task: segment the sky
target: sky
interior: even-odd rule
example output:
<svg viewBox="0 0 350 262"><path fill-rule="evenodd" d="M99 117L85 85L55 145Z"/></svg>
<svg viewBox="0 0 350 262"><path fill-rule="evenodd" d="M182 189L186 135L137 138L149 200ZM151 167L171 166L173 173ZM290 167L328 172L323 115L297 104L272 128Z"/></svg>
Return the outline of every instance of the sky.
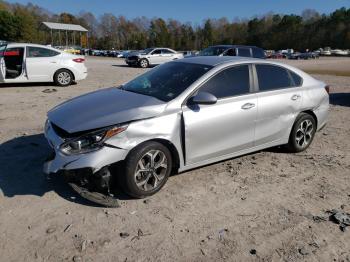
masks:
<svg viewBox="0 0 350 262"><path fill-rule="evenodd" d="M54 13L67 12L78 15L80 11L87 11L91 12L97 17L104 13L111 13L117 16L122 14L128 18L134 18L140 16L145 16L149 18L160 17L165 19L172 18L185 22L199 23L208 18L217 18L226 17L230 20L237 18L250 18L271 12L281 14L300 14L305 9L314 9L321 13L329 13L340 7L350 8L350 0L244 0L163 0L69 0L33 0L29 1L23 0L6 0L11 3L20 3L25 4L29 2L36 4Z"/></svg>

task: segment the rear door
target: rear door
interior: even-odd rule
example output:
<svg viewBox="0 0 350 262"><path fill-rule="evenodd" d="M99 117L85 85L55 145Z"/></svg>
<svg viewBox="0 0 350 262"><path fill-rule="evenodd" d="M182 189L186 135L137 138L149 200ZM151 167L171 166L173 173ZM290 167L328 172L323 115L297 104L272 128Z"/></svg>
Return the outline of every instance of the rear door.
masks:
<svg viewBox="0 0 350 262"><path fill-rule="evenodd" d="M7 45L5 44L1 45L0 46L0 83L3 83L5 79L6 71L6 67L4 57L4 55L6 48Z"/></svg>
<svg viewBox="0 0 350 262"><path fill-rule="evenodd" d="M294 73L283 67L275 65L265 64L255 64L258 87L259 89L257 94L258 104L258 114L256 126L255 144L258 146L272 142L288 139L290 131L296 117L300 111L302 100L302 80L298 81L298 76Z"/></svg>
<svg viewBox="0 0 350 262"><path fill-rule="evenodd" d="M47 48L41 47L31 46L27 46L26 55L26 66L27 76L30 81L40 81L38 82L47 81L53 81L53 76L55 72L59 69L60 57L60 53L56 51Z"/></svg>

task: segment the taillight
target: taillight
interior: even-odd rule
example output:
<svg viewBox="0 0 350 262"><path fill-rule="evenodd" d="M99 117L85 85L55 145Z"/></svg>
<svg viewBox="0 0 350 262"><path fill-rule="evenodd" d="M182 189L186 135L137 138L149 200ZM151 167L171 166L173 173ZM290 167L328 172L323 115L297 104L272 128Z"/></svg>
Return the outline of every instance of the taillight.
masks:
<svg viewBox="0 0 350 262"><path fill-rule="evenodd" d="M329 94L330 92L330 87L331 86L327 85L325 87L326 92Z"/></svg>
<svg viewBox="0 0 350 262"><path fill-rule="evenodd" d="M83 58L76 58L72 60L75 62L78 63L82 63L86 60Z"/></svg>

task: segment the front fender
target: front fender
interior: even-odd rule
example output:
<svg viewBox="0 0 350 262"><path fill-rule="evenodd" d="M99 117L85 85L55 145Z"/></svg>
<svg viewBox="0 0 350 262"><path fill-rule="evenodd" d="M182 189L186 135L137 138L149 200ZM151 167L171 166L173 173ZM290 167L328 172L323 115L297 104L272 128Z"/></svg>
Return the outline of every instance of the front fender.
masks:
<svg viewBox="0 0 350 262"><path fill-rule="evenodd" d="M161 139L165 140L173 144L177 151L179 156L180 166L183 166L184 162L182 145L181 138L181 113L172 113L167 115L141 120L130 123L127 129L123 132L109 139L104 143L129 151L138 145L142 143L150 140Z"/></svg>

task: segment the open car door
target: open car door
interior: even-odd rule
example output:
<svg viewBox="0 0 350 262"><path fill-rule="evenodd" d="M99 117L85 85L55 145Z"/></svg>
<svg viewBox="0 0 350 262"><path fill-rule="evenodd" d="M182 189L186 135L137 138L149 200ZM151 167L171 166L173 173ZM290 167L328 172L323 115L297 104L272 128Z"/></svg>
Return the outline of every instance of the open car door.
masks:
<svg viewBox="0 0 350 262"><path fill-rule="evenodd" d="M6 72L6 67L4 57L5 52L7 45L8 44L4 44L0 45L0 83L4 83Z"/></svg>

